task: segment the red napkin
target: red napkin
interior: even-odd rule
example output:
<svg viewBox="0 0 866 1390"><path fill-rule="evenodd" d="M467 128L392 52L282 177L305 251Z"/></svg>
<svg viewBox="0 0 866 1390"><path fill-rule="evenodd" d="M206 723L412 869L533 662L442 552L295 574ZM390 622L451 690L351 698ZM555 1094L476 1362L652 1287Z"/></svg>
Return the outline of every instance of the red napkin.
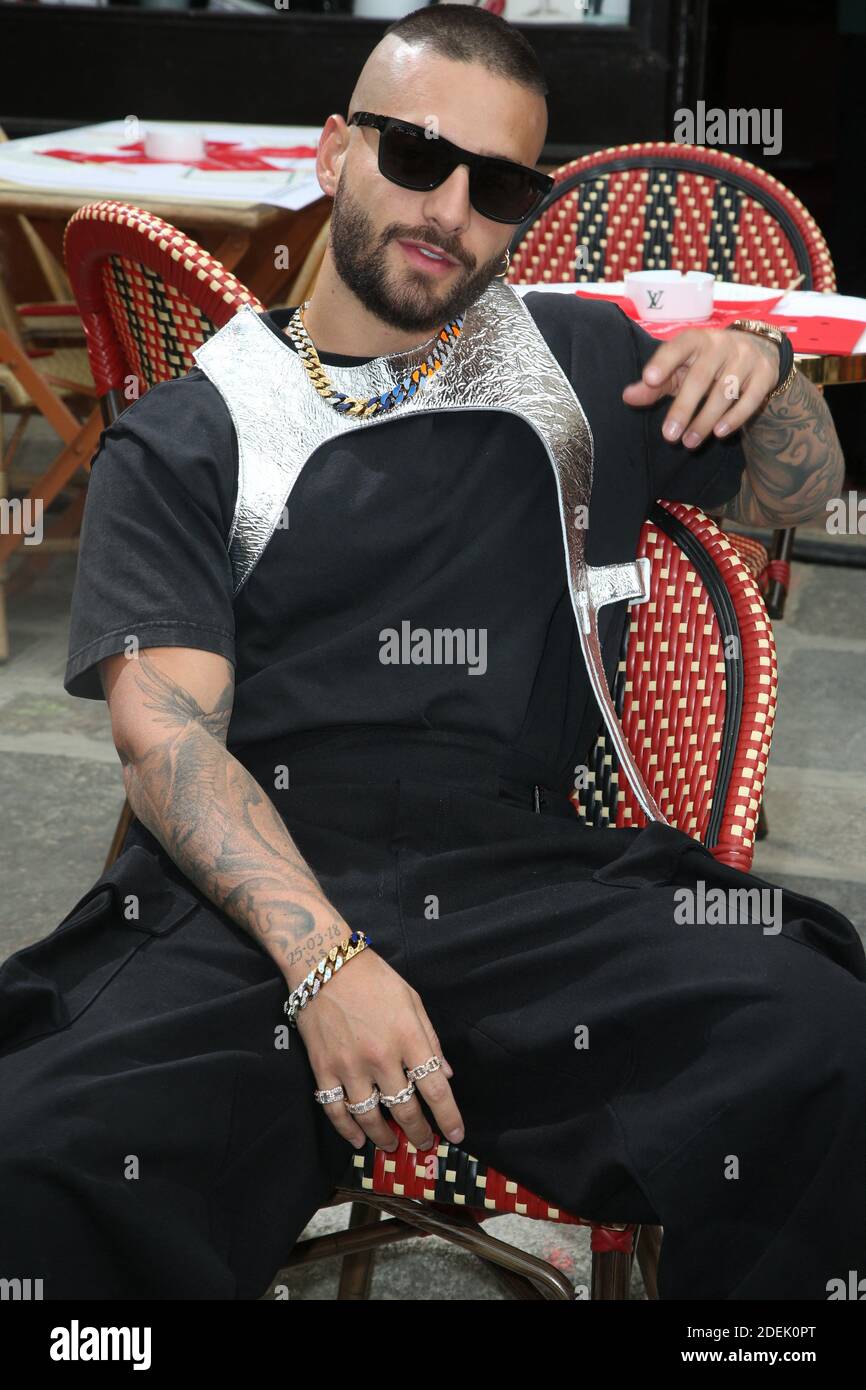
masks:
<svg viewBox="0 0 866 1390"><path fill-rule="evenodd" d="M852 353L866 326L862 321L822 316L803 316L798 318L779 314L772 314L766 320L790 335L795 352L803 354L808 353L847 355Z"/></svg>
<svg viewBox="0 0 866 1390"><path fill-rule="evenodd" d="M866 327L863 322L828 316L792 316L773 313L774 306L784 297L784 292L756 300L748 298L720 301L709 318L693 323L641 318L631 299L621 295L610 295L577 288L574 292L586 298L608 300L616 304L632 319L654 337L663 340L671 337L689 327L710 328L724 328L739 318L753 318L780 328L790 336L795 352L847 355L851 353Z"/></svg>
<svg viewBox="0 0 866 1390"><path fill-rule="evenodd" d="M689 327L710 328L724 328L739 318L758 318L770 322L770 309L784 297L781 291L775 296L756 300L747 299L723 302L716 305L711 316L694 323L641 318L631 299L624 296L602 294L578 289L576 293L587 298L609 300L616 304L630 317L654 337L661 339L669 338Z"/></svg>

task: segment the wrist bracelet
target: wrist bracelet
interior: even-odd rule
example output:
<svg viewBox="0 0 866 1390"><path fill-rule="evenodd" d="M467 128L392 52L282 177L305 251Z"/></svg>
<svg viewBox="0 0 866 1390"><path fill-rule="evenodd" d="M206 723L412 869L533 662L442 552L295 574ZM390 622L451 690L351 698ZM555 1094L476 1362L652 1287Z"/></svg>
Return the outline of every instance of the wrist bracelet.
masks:
<svg viewBox="0 0 866 1390"><path fill-rule="evenodd" d="M779 377L776 385L765 398L768 401L785 392L793 382L797 370L794 360L794 350L790 338L781 329L758 320L742 319L729 324L727 328L742 331L768 338L778 344L780 355Z"/></svg>
<svg viewBox="0 0 866 1390"><path fill-rule="evenodd" d="M293 989L284 1005L284 1011L288 1016L289 1025L296 1027L296 1015L317 994L319 990L345 962L351 959L371 943L371 939L362 930L355 930L338 945L334 946L318 963L314 969Z"/></svg>

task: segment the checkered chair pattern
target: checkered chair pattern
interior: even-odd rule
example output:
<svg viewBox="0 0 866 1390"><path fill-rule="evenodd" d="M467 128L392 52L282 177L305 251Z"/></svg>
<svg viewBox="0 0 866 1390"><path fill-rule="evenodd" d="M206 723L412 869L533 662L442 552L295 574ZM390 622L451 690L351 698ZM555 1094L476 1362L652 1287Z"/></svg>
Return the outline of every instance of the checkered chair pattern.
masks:
<svg viewBox="0 0 866 1390"><path fill-rule="evenodd" d="M744 159L717 150L686 144L647 142L607 148L568 162L552 173L556 184L540 207L518 230L512 243L508 280L524 283L619 281L627 270L658 269L702 270L721 280L786 288L802 274L801 289L835 291L835 277L828 245L809 211L780 181Z"/></svg>
<svg viewBox="0 0 866 1390"><path fill-rule="evenodd" d="M719 861L749 872L776 707L777 669L771 622L753 576L730 538L697 508L668 502L657 505L642 530L639 553L651 559L650 598L645 604L629 606L612 695L627 738L662 813L671 823L706 846ZM647 822L603 729L595 743L584 783L574 795L579 814L594 826L643 826Z"/></svg>
<svg viewBox="0 0 866 1390"><path fill-rule="evenodd" d="M788 289L795 281L802 290L834 291L837 285L827 242L806 208L781 182L744 159L716 150L688 144L649 142L611 147L569 162L554 172L555 185L539 209L514 235L507 280L518 283L619 281L628 270L671 269L708 271L721 280ZM762 560L757 578L772 617L781 619L790 582L790 556L795 528L775 531L771 552L754 539L731 532L731 543L742 551L749 567Z"/></svg>
<svg viewBox="0 0 866 1390"><path fill-rule="evenodd" d="M207 251L182 232L151 212L117 201L103 200L81 206L68 223L64 235L64 256L84 326L92 369L108 424L132 401L125 391L132 377L139 395L158 383L183 375L195 365L192 353L245 304L261 311L264 306Z"/></svg>
<svg viewBox="0 0 866 1390"><path fill-rule="evenodd" d="M613 699L640 770L667 819L708 847L722 863L749 870L775 714L777 669L772 626L754 578L727 536L700 509L677 502L657 504L642 529L638 552L652 561L649 601L628 606ZM375 1247L421 1233L436 1234L467 1247L495 1266L513 1294L521 1298L574 1299L575 1289L561 1269L497 1240L479 1225L494 1214L513 1213L551 1222L591 1226L592 1299L627 1299L633 1258L636 1252L650 1297L655 1297L659 1228L603 1223L566 1212L437 1134L433 1149L418 1152L389 1114L384 1115L400 1144L389 1154L370 1141L352 1157L334 1201L354 1201L349 1231L297 1243L288 1266L344 1251L339 1298L367 1298ZM596 827L640 825L646 821L602 733L593 749L585 785L573 795L576 812ZM383 1211L397 1219L379 1222Z"/></svg>

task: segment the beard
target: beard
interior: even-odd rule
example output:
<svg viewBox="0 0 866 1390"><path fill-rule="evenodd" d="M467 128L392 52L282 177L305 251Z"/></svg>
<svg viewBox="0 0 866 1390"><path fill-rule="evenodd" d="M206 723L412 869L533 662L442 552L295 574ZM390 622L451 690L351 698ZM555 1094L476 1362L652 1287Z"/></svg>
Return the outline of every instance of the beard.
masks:
<svg viewBox="0 0 866 1390"><path fill-rule="evenodd" d="M330 244L334 266L341 279L368 311L389 326L407 332L434 332L444 323L460 316L484 291L502 268L503 252L499 252L479 268L466 265L463 252L458 248L446 246L432 229L409 227L395 223L389 224L377 238L369 214L349 190L345 176L338 183L331 215ZM407 263L402 275L388 268L387 245L397 238L427 241L458 261L457 278L443 294L438 277L429 276Z"/></svg>

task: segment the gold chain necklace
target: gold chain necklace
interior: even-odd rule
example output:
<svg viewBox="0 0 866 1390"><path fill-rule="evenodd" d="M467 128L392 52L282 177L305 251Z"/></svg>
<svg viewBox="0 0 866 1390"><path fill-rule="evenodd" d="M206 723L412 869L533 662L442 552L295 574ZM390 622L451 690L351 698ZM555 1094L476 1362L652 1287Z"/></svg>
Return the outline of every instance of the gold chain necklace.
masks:
<svg viewBox="0 0 866 1390"><path fill-rule="evenodd" d="M308 300L296 309L287 327L287 332L296 346L298 354L312 384L317 393L340 413L354 416L367 417L388 411L412 397L423 383L442 368L460 337L464 321L461 315L444 325L435 336L435 343L428 356L387 392L365 398L353 398L337 390L329 379L303 321L303 314L310 304Z"/></svg>

